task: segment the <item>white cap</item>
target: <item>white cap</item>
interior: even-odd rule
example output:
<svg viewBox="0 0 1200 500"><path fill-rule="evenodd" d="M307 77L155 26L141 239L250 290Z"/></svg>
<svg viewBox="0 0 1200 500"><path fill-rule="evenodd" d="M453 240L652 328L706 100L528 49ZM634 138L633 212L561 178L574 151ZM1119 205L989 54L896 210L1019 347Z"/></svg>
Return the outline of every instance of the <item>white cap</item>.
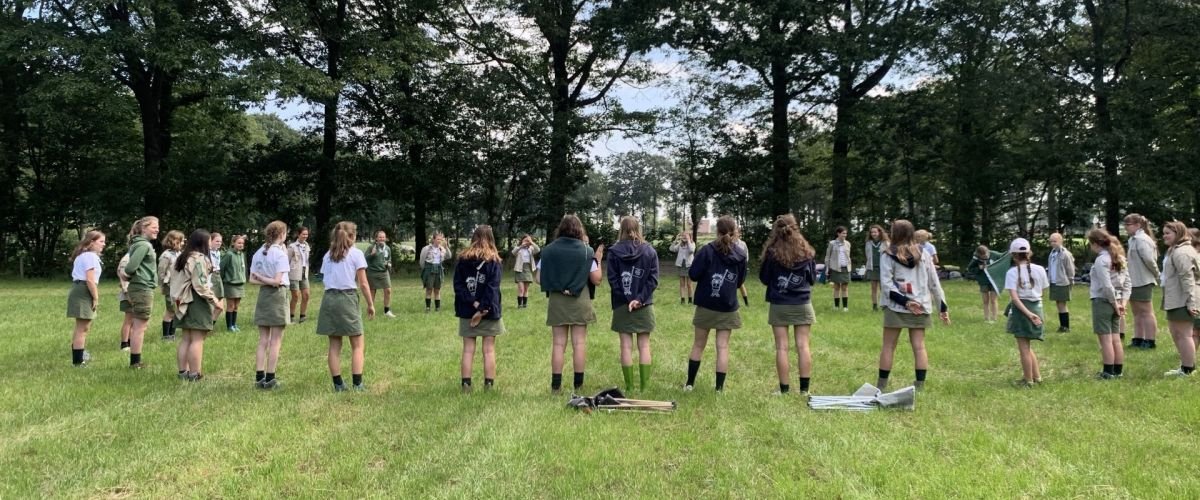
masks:
<svg viewBox="0 0 1200 500"><path fill-rule="evenodd" d="M1027 239L1022 238L1018 238L1013 240L1009 248L1009 253L1019 253L1030 252L1031 248L1029 243Z"/></svg>

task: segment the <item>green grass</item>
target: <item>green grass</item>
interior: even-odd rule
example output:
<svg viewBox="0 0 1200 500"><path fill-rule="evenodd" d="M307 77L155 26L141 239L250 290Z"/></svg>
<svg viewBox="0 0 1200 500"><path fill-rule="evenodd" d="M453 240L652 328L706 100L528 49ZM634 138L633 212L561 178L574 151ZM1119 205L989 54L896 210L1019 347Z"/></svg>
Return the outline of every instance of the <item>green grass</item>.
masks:
<svg viewBox="0 0 1200 500"><path fill-rule="evenodd" d="M729 381L724 395L712 393L713 350L710 343L695 393L681 393L691 336L691 308L678 305L674 286L660 290L653 346L657 372L646 398L678 400L679 410L671 415L583 414L563 407L566 398L548 395L550 337L544 323L545 297L534 295L530 310L505 309L506 334L500 337L498 390L464 395L458 391L460 342L451 312L425 315L417 280L396 280L396 319L367 322L367 393L332 394L324 359L326 341L314 334L315 321L288 328L279 373L286 387L267 394L252 389L254 332L214 334L206 344L205 381L192 385L175 380L174 345L159 341L158 310L147 336L146 371L127 370L127 356L117 350L119 321L113 280L103 284L104 304L88 341L94 360L88 368L74 370L69 363L70 320L64 317L65 282L0 282L0 472L0 498L61 497L544 497L963 497L1194 498L1200 489L1194 462L1200 422L1200 380L1166 380L1160 374L1178 364L1175 351L1164 335L1156 352L1129 352L1123 381L1093 381L1100 360L1089 324L1085 288L1075 289L1074 334L1052 334L1037 347L1046 384L1028 391L1010 386L1021 374L1014 342L1001 325L984 325L973 282L949 283L954 326L936 326L928 336L930 380L914 412L818 413L808 410L799 396L775 397L774 357L761 287L751 284L752 306L742 312L747 327L734 333ZM818 288L813 394L846 394L875 379L881 320L869 311L866 286L855 282L850 315L831 311L828 288ZM620 383L616 336L608 331L607 288L600 289L599 320L589 339L588 393ZM902 343L893 375L895 385L911 380L911 351ZM252 326L253 294L245 303L241 324ZM506 307L514 302L513 284L505 282Z"/></svg>

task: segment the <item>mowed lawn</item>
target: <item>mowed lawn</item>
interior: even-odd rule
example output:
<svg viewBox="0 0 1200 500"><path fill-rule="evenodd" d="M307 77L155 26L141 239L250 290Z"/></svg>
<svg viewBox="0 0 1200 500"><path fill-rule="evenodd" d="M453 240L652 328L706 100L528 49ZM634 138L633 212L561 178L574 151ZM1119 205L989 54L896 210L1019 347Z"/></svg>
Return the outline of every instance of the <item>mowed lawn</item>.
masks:
<svg viewBox="0 0 1200 500"><path fill-rule="evenodd" d="M64 317L67 281L0 281L0 498L66 497L143 498L208 497L690 497L923 498L956 497L1196 498L1200 493L1196 455L1200 442L1200 379L1163 379L1162 372L1177 366L1177 356L1163 324L1157 351L1128 351L1124 380L1096 381L1100 360L1090 325L1086 287L1074 289L1074 333L1051 333L1037 347L1046 383L1027 391L1012 387L1021 372L1014 342L1000 324L984 324L974 282L948 283L954 325L934 327L927 336L932 369L914 412L820 413L809 410L799 394L777 397L773 346L760 285L750 282L751 306L743 311L745 328L734 333L729 381L723 394L713 393L713 348L710 342L695 392L681 392L692 335L691 307L680 305L669 267L656 306L658 328L652 339L656 370L652 388L638 396L679 401L675 414L583 414L564 407L567 397L548 394L550 335L544 324L546 297L534 294L530 309L515 310L515 289L506 275L504 320L509 331L498 340L499 374L496 391L482 392L482 366L476 365L477 392L460 394L458 366L461 347L448 286L442 313L425 315L419 280L397 279L393 301L398 318L367 322L367 393L332 393L325 362L326 340L314 334L315 321L288 327L279 368L283 389L268 393L253 389L253 290L243 306L241 334L219 330L206 342L205 381L190 384L175 379L174 344L161 341L158 302L143 354L149 369L129 371L127 354L120 352L115 281L105 276L101 314L88 340L93 362L82 370L70 366L69 344L72 321ZM870 309L866 284L853 283L851 313L832 312L829 288L817 288L813 394L848 394L876 377L881 321ZM599 289L598 320L589 338L586 393L621 384L616 335L610 331L607 286ZM912 353L905 343L897 351L893 388L912 381ZM322 294L314 289L314 315Z"/></svg>

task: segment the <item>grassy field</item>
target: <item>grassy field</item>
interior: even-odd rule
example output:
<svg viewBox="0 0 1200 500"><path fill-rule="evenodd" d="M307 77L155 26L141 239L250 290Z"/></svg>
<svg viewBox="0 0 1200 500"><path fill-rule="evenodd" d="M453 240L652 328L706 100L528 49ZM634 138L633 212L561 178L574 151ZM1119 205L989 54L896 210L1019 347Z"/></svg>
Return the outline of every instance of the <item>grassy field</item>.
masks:
<svg viewBox="0 0 1200 500"><path fill-rule="evenodd" d="M367 393L332 393L324 358L325 346L312 321L288 328L279 370L284 389L267 393L252 388L255 332L217 332L206 342L205 381L189 384L175 379L174 345L159 340L158 307L147 336L146 371L127 370L127 355L119 351L115 283L106 276L103 307L88 341L94 361L83 370L70 367L70 321L63 314L68 283L0 281L0 478L0 498L63 497L635 497L961 497L1196 498L1200 488L1194 457L1200 440L1200 379L1163 379L1162 372L1177 365L1177 356L1167 335L1157 351L1128 352L1124 380L1093 381L1100 360L1088 320L1086 288L1075 289L1073 334L1050 333L1038 350L1046 383L1028 391L1011 387L1021 374L1015 344L1000 325L983 324L974 283L948 283L954 325L935 327L927 337L932 369L914 412L818 413L808 410L800 396L775 397L773 347L760 286L751 283L752 305L742 313L747 327L734 334L729 381L723 394L712 392L713 351L710 343L695 393L681 392L691 338L691 308L679 305L672 285L659 292L658 330L653 336L656 374L646 398L678 400L679 411L670 415L584 414L564 408L566 398L549 395L549 335L544 323L545 297L534 295L529 310L505 309L508 332L498 342L500 372L496 391L460 395L458 365L461 344L449 305L439 314L425 315L418 280L398 280L394 302L399 319L367 322ZM814 394L846 394L875 379L881 319L870 311L866 285L854 283L851 313L832 312L828 288L817 289L818 324L814 333ZM602 305L589 342L588 393L621 383L616 336L607 329L610 312ZM912 381L911 351L901 344L892 384ZM245 303L241 324L252 325L253 293ZM513 284L505 283L506 306L515 303ZM600 289L598 305L607 304L607 288Z"/></svg>

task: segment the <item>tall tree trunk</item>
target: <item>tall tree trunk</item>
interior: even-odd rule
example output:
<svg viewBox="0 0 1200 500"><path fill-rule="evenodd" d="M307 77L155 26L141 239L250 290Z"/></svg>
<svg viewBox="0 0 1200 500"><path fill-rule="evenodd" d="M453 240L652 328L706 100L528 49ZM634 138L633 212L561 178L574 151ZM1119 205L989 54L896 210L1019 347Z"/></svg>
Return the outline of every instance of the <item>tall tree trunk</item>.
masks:
<svg viewBox="0 0 1200 500"><path fill-rule="evenodd" d="M831 166L831 182L830 221L833 226L842 225L849 226L848 155L850 147L849 129L853 104L853 100L848 97L838 97L835 104L836 112L833 142L833 154ZM848 76L839 77L840 94L844 96L850 92Z"/></svg>
<svg viewBox="0 0 1200 500"><path fill-rule="evenodd" d="M341 94L341 83L340 66L342 54L342 38L345 34L347 15L347 0L337 0L337 12L334 21L333 33L324 33L327 53L326 76L333 85L332 94L323 99L323 129L322 160L318 171L317 202L315 209L315 229L311 236L314 240L314 247L323 248L328 245L328 234L332 212L333 198L337 191L338 176L336 159L339 122L338 110ZM313 252L311 265L319 261L321 252Z"/></svg>
<svg viewBox="0 0 1200 500"><path fill-rule="evenodd" d="M569 75L567 67L570 49L570 38L572 19L559 19L560 28L548 37L552 68L553 84L550 157L549 162L550 170L547 182L545 212L543 216L548 243L555 237L554 233L560 220L566 213L566 198L578 186L572 186L571 163L571 148L574 136L572 129L573 112L569 86ZM566 17L569 13L569 9L565 9L559 16Z"/></svg>
<svg viewBox="0 0 1200 500"><path fill-rule="evenodd" d="M410 144L408 152L408 159L410 163L410 172L415 173L420 180L414 182L412 192L415 248L418 252L428 244L428 219L427 190L424 184L424 171L425 167L423 158L424 144L420 141L415 141Z"/></svg>
<svg viewBox="0 0 1200 500"><path fill-rule="evenodd" d="M772 86L772 126L770 148L770 154L773 170L772 182L771 215L782 215L790 212L791 163L790 154L789 107L791 98L788 92L789 80L787 73L787 60L777 55L771 62ZM773 28L780 24L773 23Z"/></svg>

